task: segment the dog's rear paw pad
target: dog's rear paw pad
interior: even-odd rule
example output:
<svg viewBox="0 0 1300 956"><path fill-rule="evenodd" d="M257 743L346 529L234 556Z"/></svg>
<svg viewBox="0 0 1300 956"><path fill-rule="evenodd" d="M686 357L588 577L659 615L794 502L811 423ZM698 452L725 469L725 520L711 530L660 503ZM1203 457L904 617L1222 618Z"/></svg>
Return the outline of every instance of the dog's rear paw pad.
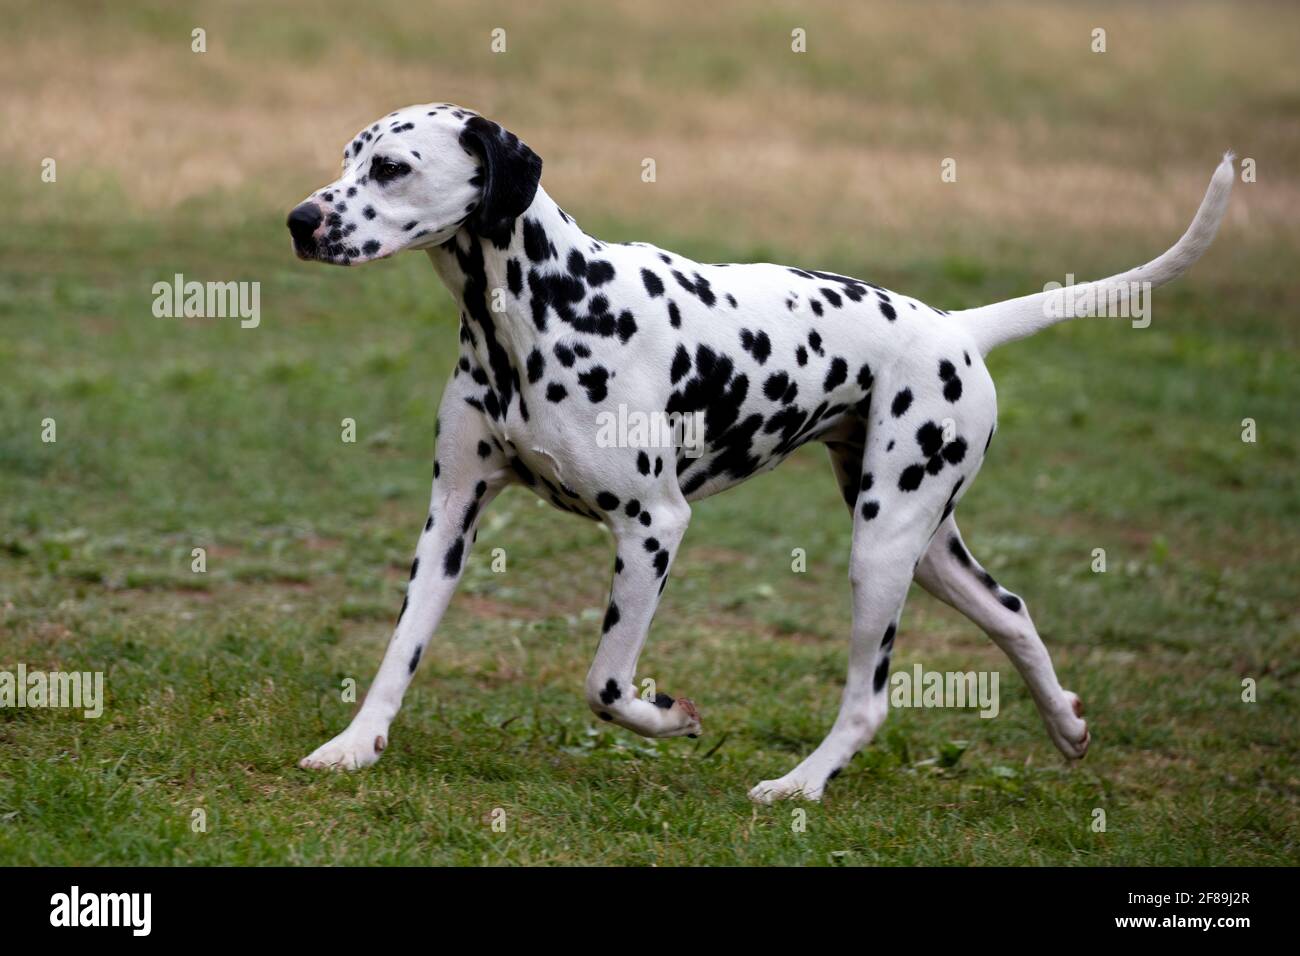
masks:
<svg viewBox="0 0 1300 956"><path fill-rule="evenodd" d="M703 731L701 719L697 707L690 699L682 697L675 700L673 709L679 710L685 719L684 726L677 730L677 734L683 735L689 738L698 738Z"/></svg>
<svg viewBox="0 0 1300 956"><path fill-rule="evenodd" d="M1084 707L1080 698L1072 692L1066 691L1065 696L1070 708L1070 715L1063 715L1053 722L1055 726L1049 728L1054 742L1058 748L1068 759L1079 760L1086 756L1091 741L1091 737L1087 722L1083 719Z"/></svg>

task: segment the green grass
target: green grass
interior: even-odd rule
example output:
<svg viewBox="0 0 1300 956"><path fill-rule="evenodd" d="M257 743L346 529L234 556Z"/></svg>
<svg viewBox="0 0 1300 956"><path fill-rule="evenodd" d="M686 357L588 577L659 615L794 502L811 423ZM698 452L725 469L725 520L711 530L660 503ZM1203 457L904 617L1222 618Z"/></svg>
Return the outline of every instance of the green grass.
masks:
<svg viewBox="0 0 1300 956"><path fill-rule="evenodd" d="M1024 169L1089 148L1114 168L1130 165L1099 132L1145 133L1127 107L1155 84L1161 122L1142 155L1185 154L1222 130L1256 130L1264 179L1233 197L1257 218L1235 221L1190 277L1158 294L1152 328L1079 321L998 351L989 360L999 391L1000 433L958 516L971 549L998 579L1026 597L1063 681L1086 701L1094 743L1084 763L1066 767L1050 744L1022 682L999 651L967 621L914 588L900 634L895 668L1001 671L1001 715L990 721L961 710L893 710L877 739L829 788L824 803L754 807L746 789L792 768L830 728L843 684L850 613L847 567L850 527L822 449L804 448L777 471L697 505L638 675L700 704L707 733L698 740L647 741L595 721L580 691L605 609L610 537L511 488L487 512L464 581L415 679L381 762L363 773L318 775L297 770L297 760L348 724L345 680L366 689L391 631L427 502L436 402L457 347L453 305L420 255L351 270L303 266L290 257L281 208L329 173L283 151L242 190L223 185L214 145L210 187L176 203L140 203L140 182L106 166L65 162L58 190L36 187L31 156L0 150L0 198L12 221L0 234L0 668L105 671L108 702L98 721L64 711L0 709L0 864L1296 864L1300 812L1296 572L1300 556L1298 238L1275 214L1294 199L1294 84L1232 58L1268 31L1248 17L1207 47L1221 15L1203 10L1172 33L1211 58L1133 54L1130 33L1113 28L1114 69L1092 77L1021 49L1017 34L970 12L961 59L902 7L890 7L888 33L836 36L833 7L809 15L814 57L764 67L745 51L788 42L788 15L752 14L735 41L691 30L690 7L648 20L630 3L604 6L588 27L531 19L492 82L517 115L579 116L645 155L628 126L644 121L683 143L710 95L741 106L788 85L817 108L780 118L810 150L827 139L851 148L880 136L946 155L948 120L977 125L1006 106L998 136L1046 149L1018 154ZM1029 231L969 216L829 234L819 247L735 220L706 229L682 227L671 173L658 204L624 200L612 214L594 194L555 197L601 237L655 241L709 261L768 259L853 273L951 309L1033 291L1071 264L1100 273L1146 260L1173 239L1161 229L1078 232L1056 221ZM252 110L277 96L276 122L312 102L306 90L263 82L264 70L321 69L338 33L272 8L231 13L208 9L215 49L235 51L214 86L178 72L184 49L159 59L158 74ZM260 280L262 324L153 318L151 286L178 271L193 279ZM393 6L357 43L413 70L434 48L439 70L490 71L458 39L462 19L423 46L431 27ZM115 20L113 36L147 51L188 31L191 18L155 4ZM840 125L834 104L863 90L888 106L881 128L862 116ZM1172 200L1166 183L1147 166L1153 204ZM653 113L661 80L683 109ZM1151 37L1162 14L1125 11ZM48 28L48 13L32 5L24 29ZM341 419L356 419L357 443L340 441ZM190 571L194 547L207 549L207 573ZM1241 702L1242 679L1258 682L1258 702ZM43 419L57 421L57 443L41 442ZM1258 442L1241 441L1243 418L1256 420ZM1107 573L1091 572L1094 548L1106 549ZM790 571L794 548L807 552L807 573ZM716 181L691 186L729 204ZM494 548L506 550L507 572L490 569ZM569 56L548 55L573 30Z"/></svg>
<svg viewBox="0 0 1300 956"><path fill-rule="evenodd" d="M1295 523L1294 348L1256 349L1250 340L1280 333L1272 288L1183 287L1160 325L1144 331L1079 323L996 354L1003 425L987 466L960 512L969 541L997 576L1028 597L1065 682L1087 700L1095 744L1084 764L1068 769L1053 753L1019 678L972 626L918 592L908 608L897 666L1002 671L1002 714L989 722L959 711L894 711L877 741L831 788L823 806L753 809L743 794L756 780L782 773L818 742L834 715L846 657L848 525L822 452L808 448L776 472L698 506L641 671L702 704L708 733L698 741L647 742L597 724L580 698L581 680L596 637L610 548L606 534L510 489L489 513L464 584L414 684L383 760L367 773L318 777L295 769L296 760L348 722L342 680L367 684L389 630L426 500L436 397L456 339L449 302L420 256L361 270L308 269L287 260L277 224L255 221L201 236L174 222L118 222L113 241L69 225L55 229L52 249L1 239L7 336L0 360L2 664L107 671L108 707L99 721L38 709L0 711L0 861L27 863L930 863L1234 864L1295 862ZM263 326L246 331L230 320L160 320L149 314L151 276L254 270L263 277ZM917 262L908 289L938 301L985 296L984 282L1029 285L1035 253L1026 247L1012 276L990 260L975 270ZM1241 417L1260 422L1259 443L1239 441ZM209 549L207 574L190 572L190 548ZM1259 703L1238 701L1245 676L1259 681ZM357 419L358 443L340 442L340 418ZM38 441L43 417L57 420L57 443ZM1107 549L1108 573L1089 571L1094 547ZM807 550L808 573L789 571L794 547ZM495 547L509 555L505 575L487 565ZM1090 831L1094 807L1107 811L1107 832ZM193 810L207 812L207 832L191 832ZM794 809L807 810L806 830L792 830ZM491 829L494 809L505 810L506 832Z"/></svg>

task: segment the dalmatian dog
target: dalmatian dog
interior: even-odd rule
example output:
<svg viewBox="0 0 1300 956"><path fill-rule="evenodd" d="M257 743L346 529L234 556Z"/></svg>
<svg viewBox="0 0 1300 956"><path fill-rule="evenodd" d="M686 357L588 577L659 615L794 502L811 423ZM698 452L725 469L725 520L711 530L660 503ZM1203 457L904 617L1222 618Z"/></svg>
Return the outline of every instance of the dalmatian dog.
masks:
<svg viewBox="0 0 1300 956"><path fill-rule="evenodd" d="M558 508L606 524L616 543L611 593L584 693L596 717L650 738L700 735L701 712L688 697L638 695L636 664L690 517L691 504L774 467L807 441L823 442L853 522L851 564L853 615L848 674L837 719L822 744L786 775L755 785L752 800L820 799L826 785L876 733L887 712L886 683L904 601L912 580L977 623L1010 658L1027 684L1053 743L1069 759L1083 758L1091 740L1079 697L1061 686L1024 602L983 570L961 537L953 513L978 472L996 429L995 389L983 359L992 348L1083 312L1079 307L1049 308L1049 291L965 311L947 312L865 281L823 271L770 264L704 264L644 243L610 244L591 237L540 186L542 160L517 136L472 111L443 103L403 108L362 130L344 149L341 176L293 209L287 223L299 258L348 266L422 249L459 306L459 355L440 402L431 501L415 551L407 594L375 680L349 727L301 761L302 768L364 768L380 758L402 698L464 571L479 520L503 487L520 483ZM1157 286L1183 273L1209 246L1225 211L1234 174L1231 153L1220 164L1191 226L1171 249L1147 264L1089 285L1098 296L1139 282ZM703 436L695 455L680 447L601 447L596 440L602 412L625 411L701 416Z"/></svg>

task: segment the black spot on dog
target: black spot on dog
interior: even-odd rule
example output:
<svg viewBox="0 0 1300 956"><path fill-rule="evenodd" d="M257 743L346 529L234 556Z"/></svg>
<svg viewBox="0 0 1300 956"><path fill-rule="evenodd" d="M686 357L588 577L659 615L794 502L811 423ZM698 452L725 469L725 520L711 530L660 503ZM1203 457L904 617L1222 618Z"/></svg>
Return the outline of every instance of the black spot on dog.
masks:
<svg viewBox="0 0 1300 956"><path fill-rule="evenodd" d="M873 689L875 693L881 692L884 688L888 679L890 662L888 655L885 655L881 660L876 669L873 679Z"/></svg>
<svg viewBox="0 0 1300 956"><path fill-rule="evenodd" d="M896 312L889 297L883 290L877 289L876 293L879 300L879 306L882 313L890 322L896 320Z"/></svg>
<svg viewBox="0 0 1300 956"><path fill-rule="evenodd" d="M467 507L463 518L462 527L462 533L468 533L477 516L478 510L478 504L477 500L470 503Z"/></svg>
<svg viewBox="0 0 1300 956"><path fill-rule="evenodd" d="M606 633L617 624L620 618L620 612L617 604L611 601L604 619L602 626L602 633Z"/></svg>
<svg viewBox="0 0 1300 956"><path fill-rule="evenodd" d="M963 389L962 381L957 375L954 365L947 360L941 360L939 367L939 377L944 382L943 395L951 403L955 403L961 396Z"/></svg>
<svg viewBox="0 0 1300 956"><path fill-rule="evenodd" d="M600 491L596 497L596 501L599 507L608 512L618 508L619 504L619 498L607 491Z"/></svg>
<svg viewBox="0 0 1300 956"><path fill-rule="evenodd" d="M421 658L422 650L421 648L417 647L408 665L408 674L414 674Z"/></svg>
<svg viewBox="0 0 1300 956"><path fill-rule="evenodd" d="M678 345L676 353L672 358L672 367L667 375L675 386L690 370L690 352L686 351L686 346ZM646 472L641 472L643 476Z"/></svg>
<svg viewBox="0 0 1300 956"><path fill-rule="evenodd" d="M682 288L699 299L705 306L712 307L717 299L712 291L708 280L695 273L694 281L690 280L680 272L672 269L672 275Z"/></svg>
<svg viewBox="0 0 1300 956"><path fill-rule="evenodd" d="M599 286L604 284L611 280L615 277L615 271L611 263L604 261L597 261L590 264L587 271L587 282L593 286Z"/></svg>
<svg viewBox="0 0 1300 956"><path fill-rule="evenodd" d="M611 677L599 694L601 701L607 705L611 704L622 697L622 692L616 680Z"/></svg>
<svg viewBox="0 0 1300 956"><path fill-rule="evenodd" d="M596 366L578 375L578 383L583 386L587 393L590 402L598 403L604 400L608 395L607 384L610 372L602 366Z"/></svg>
<svg viewBox="0 0 1300 956"><path fill-rule="evenodd" d="M664 709L669 709L674 705L674 700L670 695L660 692L655 695L654 702L655 706Z"/></svg>
<svg viewBox="0 0 1300 956"><path fill-rule="evenodd" d="M664 290L664 286L662 280L654 273L648 269L642 269L641 274L644 285L647 292L651 297L657 297L663 294Z"/></svg>
<svg viewBox="0 0 1300 956"><path fill-rule="evenodd" d="M464 537L458 537L445 554L443 565L445 577L454 577L459 573L464 553Z"/></svg>
<svg viewBox="0 0 1300 956"><path fill-rule="evenodd" d="M761 366L765 363L771 352L771 344L770 339L766 333L762 331L754 333L747 329L743 329L740 333L741 344L745 351L750 353Z"/></svg>
<svg viewBox="0 0 1300 956"><path fill-rule="evenodd" d="M543 376L545 365L544 357L538 348L533 348L528 357L526 367L528 380L530 384L535 384Z"/></svg>
<svg viewBox="0 0 1300 956"><path fill-rule="evenodd" d="M1008 592L1004 592L998 595L999 600L1005 607L1013 612L1019 612L1022 606L1021 600L1015 595Z"/></svg>
<svg viewBox="0 0 1300 956"><path fill-rule="evenodd" d="M786 372L778 372L769 376L763 387L764 395L772 402L779 401L789 388L791 384Z"/></svg>
<svg viewBox="0 0 1300 956"><path fill-rule="evenodd" d="M846 381L848 365L842 357L834 357L824 379L824 392L830 392Z"/></svg>
<svg viewBox="0 0 1300 956"><path fill-rule="evenodd" d="M971 560L968 553L957 536L954 535L949 538L948 546L950 552L957 561L964 567L970 568L971 564Z"/></svg>
<svg viewBox="0 0 1300 956"><path fill-rule="evenodd" d="M912 394L909 388L903 388L894 397L891 407L891 413L894 418L901 417L908 409L912 402Z"/></svg>
<svg viewBox="0 0 1300 956"><path fill-rule="evenodd" d="M567 390L562 384L555 382L550 382L547 387L546 396L549 401L553 403L560 403L567 395Z"/></svg>
<svg viewBox="0 0 1300 956"><path fill-rule="evenodd" d="M926 422L917 430L916 439L924 456L930 458L938 454L943 446L943 433L941 428L933 422Z"/></svg>
<svg viewBox="0 0 1300 956"><path fill-rule="evenodd" d="M418 572L420 561L418 557L415 557L411 566L408 580L414 580Z"/></svg>
<svg viewBox="0 0 1300 956"><path fill-rule="evenodd" d="M543 227L538 221L529 217L524 217L523 228L524 250L530 261L535 262L541 262L551 258L554 253L553 247L550 243Z"/></svg>
<svg viewBox="0 0 1300 956"><path fill-rule="evenodd" d="M873 375L868 364L864 364L860 369L857 375L857 384L865 391L870 391L873 384Z"/></svg>

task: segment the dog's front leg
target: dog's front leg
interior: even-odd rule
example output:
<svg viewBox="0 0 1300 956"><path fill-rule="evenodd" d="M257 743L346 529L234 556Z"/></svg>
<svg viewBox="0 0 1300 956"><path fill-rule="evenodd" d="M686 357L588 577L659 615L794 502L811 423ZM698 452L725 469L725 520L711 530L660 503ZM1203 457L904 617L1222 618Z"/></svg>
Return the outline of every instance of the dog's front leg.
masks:
<svg viewBox="0 0 1300 956"><path fill-rule="evenodd" d="M389 727L400 707L403 695L460 579L483 509L510 480L507 457L496 445L479 412L467 405L460 389L469 376L460 376L448 385L440 407L441 425L429 513L419 539L408 588L395 629L374 682L349 727L300 762L307 769L339 768L356 769L373 764L387 744Z"/></svg>
<svg viewBox="0 0 1300 956"><path fill-rule="evenodd" d="M691 516L689 505L678 494L667 500L621 503L609 510L609 522L615 534L617 551L610 602L603 622L601 640L586 681L586 696L591 709L600 717L647 737L695 736L701 732L700 718L692 701L659 692L651 699L643 699L635 682L637 664L671 564Z"/></svg>

